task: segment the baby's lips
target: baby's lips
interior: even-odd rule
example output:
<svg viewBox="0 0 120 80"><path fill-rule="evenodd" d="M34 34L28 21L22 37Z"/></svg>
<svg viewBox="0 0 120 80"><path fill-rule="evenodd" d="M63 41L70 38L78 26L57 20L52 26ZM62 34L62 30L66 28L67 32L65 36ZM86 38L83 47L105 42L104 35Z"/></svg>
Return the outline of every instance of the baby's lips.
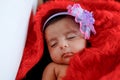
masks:
<svg viewBox="0 0 120 80"><path fill-rule="evenodd" d="M68 58L73 56L73 53L71 52L66 52L68 53L63 53L63 58Z"/></svg>

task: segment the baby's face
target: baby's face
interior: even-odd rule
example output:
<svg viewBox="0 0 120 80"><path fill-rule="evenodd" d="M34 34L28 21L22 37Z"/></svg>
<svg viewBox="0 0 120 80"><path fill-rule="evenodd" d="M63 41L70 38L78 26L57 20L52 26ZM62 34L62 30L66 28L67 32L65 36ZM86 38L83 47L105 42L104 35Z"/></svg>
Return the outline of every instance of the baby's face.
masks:
<svg viewBox="0 0 120 80"><path fill-rule="evenodd" d="M86 46L86 41L83 36L80 32L79 29L79 25L74 22L71 18L67 17L65 18L64 18L52 24L51 24L48 26L47 27L45 31L45 36L49 52L50 52L50 56L53 61L53 62L61 64L69 64L70 59L74 54L79 52L83 50Z"/></svg>

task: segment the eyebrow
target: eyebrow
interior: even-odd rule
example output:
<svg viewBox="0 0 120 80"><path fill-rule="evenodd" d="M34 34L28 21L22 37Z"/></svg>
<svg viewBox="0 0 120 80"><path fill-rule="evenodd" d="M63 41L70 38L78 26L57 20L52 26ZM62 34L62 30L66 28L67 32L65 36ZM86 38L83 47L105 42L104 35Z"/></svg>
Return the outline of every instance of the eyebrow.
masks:
<svg viewBox="0 0 120 80"><path fill-rule="evenodd" d="M56 38L52 38L52 39L46 41L49 43L53 41L54 41L58 40Z"/></svg>
<svg viewBox="0 0 120 80"><path fill-rule="evenodd" d="M78 31L74 30L72 30L67 32L66 31L65 35L72 33L78 33Z"/></svg>

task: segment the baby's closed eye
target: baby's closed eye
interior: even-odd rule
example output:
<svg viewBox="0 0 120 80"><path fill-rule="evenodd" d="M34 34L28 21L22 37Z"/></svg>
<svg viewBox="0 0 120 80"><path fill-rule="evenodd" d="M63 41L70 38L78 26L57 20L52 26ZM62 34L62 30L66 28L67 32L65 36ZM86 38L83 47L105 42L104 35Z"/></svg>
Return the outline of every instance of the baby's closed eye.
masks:
<svg viewBox="0 0 120 80"><path fill-rule="evenodd" d="M74 33L71 33L67 35L66 38L66 39L71 40L77 37L78 35Z"/></svg>
<svg viewBox="0 0 120 80"><path fill-rule="evenodd" d="M50 47L55 47L56 46L58 42L56 41L52 41L49 43Z"/></svg>

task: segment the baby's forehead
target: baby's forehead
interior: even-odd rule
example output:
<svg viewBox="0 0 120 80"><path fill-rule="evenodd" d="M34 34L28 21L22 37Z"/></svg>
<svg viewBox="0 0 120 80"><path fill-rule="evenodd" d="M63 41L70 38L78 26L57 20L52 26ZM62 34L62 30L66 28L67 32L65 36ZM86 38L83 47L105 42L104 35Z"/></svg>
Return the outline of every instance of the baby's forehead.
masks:
<svg viewBox="0 0 120 80"><path fill-rule="evenodd" d="M46 27L50 25L51 24L53 24L61 20L68 19L74 20L73 19L75 18L69 15L60 15L58 16L57 16L53 18L47 22Z"/></svg>
<svg viewBox="0 0 120 80"><path fill-rule="evenodd" d="M57 35L65 34L73 32L80 32L79 29L79 24L75 23L73 19L66 17L48 26L45 31L45 34L53 36L51 35L54 35L59 34Z"/></svg>
<svg viewBox="0 0 120 80"><path fill-rule="evenodd" d="M46 28L50 27L52 25L56 26L56 27L62 25L60 26L65 25L67 26L65 27L70 27L77 28L74 26L79 26L79 24L75 22L75 18L71 16L61 16L63 17L59 16L55 18L50 20L51 21L46 24ZM59 28L60 27L58 27L58 28Z"/></svg>
<svg viewBox="0 0 120 80"><path fill-rule="evenodd" d="M70 16L67 16L60 19L55 20L57 19L55 19L49 23L46 27L45 32L47 28L47 30L52 30L57 28L60 29L75 29L73 28L79 29L79 24L75 22L74 18Z"/></svg>

